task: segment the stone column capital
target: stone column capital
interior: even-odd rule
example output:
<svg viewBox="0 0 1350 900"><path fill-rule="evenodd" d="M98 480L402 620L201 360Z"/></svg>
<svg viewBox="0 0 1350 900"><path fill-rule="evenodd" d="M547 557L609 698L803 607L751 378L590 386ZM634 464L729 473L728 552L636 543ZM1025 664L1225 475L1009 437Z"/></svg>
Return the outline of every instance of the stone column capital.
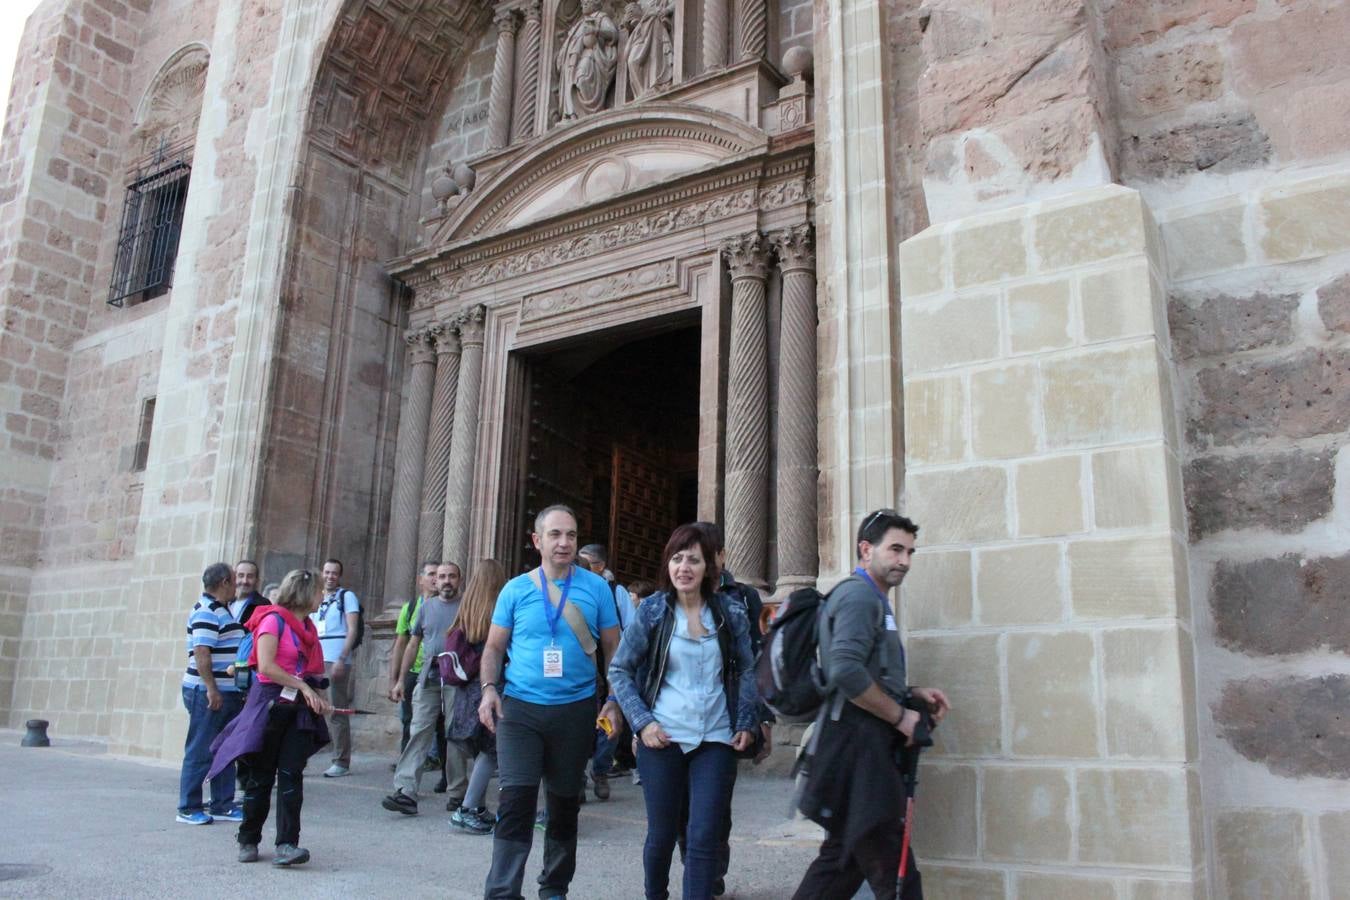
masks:
<svg viewBox="0 0 1350 900"><path fill-rule="evenodd" d="M486 311L484 305L476 305L464 310L456 317L455 322L462 345L466 348L472 345L480 346L484 343L485 323L485 315Z"/></svg>
<svg viewBox="0 0 1350 900"><path fill-rule="evenodd" d="M515 14L515 10L511 8L506 8L500 7L495 11L493 20L496 28L499 34L506 33L504 34L514 35L519 27L519 22Z"/></svg>
<svg viewBox="0 0 1350 900"><path fill-rule="evenodd" d="M404 341L408 348L409 361L411 365L427 364L433 363L435 358L434 339L430 328L409 329L404 335Z"/></svg>
<svg viewBox="0 0 1350 900"><path fill-rule="evenodd" d="M727 261L733 281L748 278L764 281L768 272L768 252L763 236L757 231L724 240L721 246L721 250Z"/></svg>
<svg viewBox="0 0 1350 900"><path fill-rule="evenodd" d="M458 354L460 350L460 339L455 327L454 319L433 324L428 328L435 346L435 351L438 357L445 354Z"/></svg>
<svg viewBox="0 0 1350 900"><path fill-rule="evenodd" d="M527 22L540 20L542 13L542 5L541 0L532 0L521 7L522 11Z"/></svg>
<svg viewBox="0 0 1350 900"><path fill-rule="evenodd" d="M815 265L814 228L809 222L774 231L770 237L778 256L780 269L785 273L804 270L814 271Z"/></svg>

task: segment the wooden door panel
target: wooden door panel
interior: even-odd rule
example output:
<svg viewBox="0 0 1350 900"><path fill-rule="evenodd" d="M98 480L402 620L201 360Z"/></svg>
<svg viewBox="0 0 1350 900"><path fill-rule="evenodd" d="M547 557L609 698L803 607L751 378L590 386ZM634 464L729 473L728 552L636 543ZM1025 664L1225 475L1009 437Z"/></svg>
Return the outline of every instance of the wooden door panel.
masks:
<svg viewBox="0 0 1350 900"><path fill-rule="evenodd" d="M676 524L677 482L668 461L617 443L613 447L610 522L610 568L621 581L639 578L657 581L662 552L670 533Z"/></svg>

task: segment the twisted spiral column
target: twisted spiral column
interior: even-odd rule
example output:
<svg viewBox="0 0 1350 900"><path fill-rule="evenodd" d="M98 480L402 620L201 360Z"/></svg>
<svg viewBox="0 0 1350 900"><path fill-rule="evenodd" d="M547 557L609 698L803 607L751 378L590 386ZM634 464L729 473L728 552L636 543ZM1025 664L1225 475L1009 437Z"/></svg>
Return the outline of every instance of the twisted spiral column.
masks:
<svg viewBox="0 0 1350 900"><path fill-rule="evenodd" d="M818 569L817 514L817 325L814 235L809 223L780 230L771 236L779 262L782 279L778 380L776 529L778 560L776 593L781 595L803 586L814 585Z"/></svg>
<svg viewBox="0 0 1350 900"><path fill-rule="evenodd" d="M767 12L765 0L738 0L739 43L737 60L742 61L750 59L763 58L767 52Z"/></svg>
<svg viewBox="0 0 1350 900"><path fill-rule="evenodd" d="M513 92L515 37L518 25L514 11L507 9L498 9L494 17L497 34L496 52L490 87L488 122L488 149L496 149L507 146L509 138Z"/></svg>
<svg viewBox="0 0 1350 900"><path fill-rule="evenodd" d="M525 20L517 45L517 62L515 118L512 134L514 140L524 140L534 136L537 112L536 108L540 73L540 63L542 48L541 8L539 0L535 0L525 8Z"/></svg>
<svg viewBox="0 0 1350 900"><path fill-rule="evenodd" d="M415 596L415 576L417 563L418 519L426 442L435 373L435 356L430 333L426 329L407 332L405 339L408 349L409 375L408 390L401 415L395 450L395 468L385 572L385 601L396 606Z"/></svg>
<svg viewBox="0 0 1350 900"><path fill-rule="evenodd" d="M469 531L471 518L474 463L477 445L478 413L481 395L485 308L479 304L462 313L458 320L462 351L456 405L457 412L451 445L442 560L456 562L462 566L468 566Z"/></svg>
<svg viewBox="0 0 1350 900"><path fill-rule="evenodd" d="M725 66L727 61L729 16L728 11L728 0L704 0L703 7L702 56L704 71L711 71Z"/></svg>
<svg viewBox="0 0 1350 900"><path fill-rule="evenodd" d="M459 336L451 322L441 322L429 329L435 344L436 362L432 412L428 434L422 490L422 501L419 525L418 552L419 561L438 560L442 549L451 442L455 418L461 351Z"/></svg>
<svg viewBox="0 0 1350 900"><path fill-rule="evenodd" d="M728 375L725 524L727 563L738 579L758 587L766 587L768 457L767 348L766 285L768 255L761 234L754 232L728 240L721 246L732 275L731 327Z"/></svg>

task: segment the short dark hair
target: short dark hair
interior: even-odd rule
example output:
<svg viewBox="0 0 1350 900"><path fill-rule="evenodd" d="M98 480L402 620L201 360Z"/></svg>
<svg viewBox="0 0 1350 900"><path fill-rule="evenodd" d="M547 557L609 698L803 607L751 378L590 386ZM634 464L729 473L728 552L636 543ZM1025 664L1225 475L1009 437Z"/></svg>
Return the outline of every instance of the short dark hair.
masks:
<svg viewBox="0 0 1350 900"><path fill-rule="evenodd" d="M345 574L345 568L341 560L331 557L324 561L323 565L334 564L338 566L339 570L339 574Z"/></svg>
<svg viewBox="0 0 1350 900"><path fill-rule="evenodd" d="M236 570L240 565L251 565L254 569L256 573L260 574L261 570L257 562L251 559L240 559L235 565Z"/></svg>
<svg viewBox="0 0 1350 900"><path fill-rule="evenodd" d="M463 577L463 569L459 564L453 561L446 561L441 563L437 564L437 569L441 566L452 566Z"/></svg>
<svg viewBox="0 0 1350 900"><path fill-rule="evenodd" d="M226 582L233 582L233 571L227 563L218 562L208 566L203 572L202 580L205 590L209 592L219 587Z"/></svg>
<svg viewBox="0 0 1350 900"><path fill-rule="evenodd" d="M907 517L892 509L877 509L863 519L858 530L854 549L861 560L860 544L864 541L875 545L889 530L897 528L916 537L919 531L919 526Z"/></svg>
<svg viewBox="0 0 1350 900"><path fill-rule="evenodd" d="M636 598L641 599L655 592L656 588L655 584L649 580L639 579L630 583L627 587L629 594Z"/></svg>
<svg viewBox="0 0 1350 900"><path fill-rule="evenodd" d="M716 591L720 577L712 544L705 532L694 524L686 524L678 527L673 531L664 549L659 577L659 585L662 590L672 594L675 590L669 574L669 564L672 557L677 553L697 546L705 561L705 574L700 584L700 591L704 598L710 598Z"/></svg>
<svg viewBox="0 0 1350 900"><path fill-rule="evenodd" d="M722 528L716 523L705 521L700 521L693 523L695 527L701 530L709 540L713 548L714 553L722 552L725 548L724 535Z"/></svg>
<svg viewBox="0 0 1350 900"><path fill-rule="evenodd" d="M439 566L440 562L437 560L424 560L421 564L421 569L425 570L425 568L429 566L434 568Z"/></svg>
<svg viewBox="0 0 1350 900"><path fill-rule="evenodd" d="M548 506L539 511L534 520L534 533L538 534L541 533L543 522L548 515L554 512L563 512L572 517L575 523L579 522L577 515L571 507L565 504L560 503L556 503Z"/></svg>

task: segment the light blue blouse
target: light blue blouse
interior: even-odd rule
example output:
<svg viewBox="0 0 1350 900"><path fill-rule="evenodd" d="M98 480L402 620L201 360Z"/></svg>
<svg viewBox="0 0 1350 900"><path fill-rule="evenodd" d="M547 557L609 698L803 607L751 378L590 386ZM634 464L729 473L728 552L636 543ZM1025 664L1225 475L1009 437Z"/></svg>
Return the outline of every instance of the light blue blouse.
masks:
<svg viewBox="0 0 1350 900"><path fill-rule="evenodd" d="M705 605L700 616L705 632L702 638L690 638L687 614L678 604L675 609L675 626L668 653L666 667L652 713L673 742L678 743L684 753L691 752L705 741L730 744L733 737L723 682L722 662L711 610Z"/></svg>

